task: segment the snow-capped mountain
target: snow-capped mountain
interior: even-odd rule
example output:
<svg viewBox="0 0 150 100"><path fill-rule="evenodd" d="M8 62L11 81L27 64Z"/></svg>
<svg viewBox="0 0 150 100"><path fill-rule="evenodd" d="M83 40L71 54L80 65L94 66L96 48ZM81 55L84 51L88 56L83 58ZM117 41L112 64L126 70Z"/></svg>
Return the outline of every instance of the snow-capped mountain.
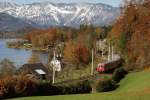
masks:
<svg viewBox="0 0 150 100"><path fill-rule="evenodd" d="M38 24L36 25L40 27L60 26L65 26L78 27L82 24L91 25L97 26L108 25L115 21L115 20L119 15L120 11L119 8L118 8L103 4L96 4L84 3L76 4L74 3L70 4L58 3L56 4L48 2L39 3L35 3L31 4L20 5L13 3L5 2L1 2L0 5L0 12L2 12L10 15L16 18L18 18L31 24L32 23Z"/></svg>
<svg viewBox="0 0 150 100"><path fill-rule="evenodd" d="M25 21L22 20L18 18L16 18L5 13L0 13L0 31L8 31L6 32L14 31L18 31L16 30L22 29L27 27L31 27L32 29L32 27L34 24L35 23L30 24Z"/></svg>

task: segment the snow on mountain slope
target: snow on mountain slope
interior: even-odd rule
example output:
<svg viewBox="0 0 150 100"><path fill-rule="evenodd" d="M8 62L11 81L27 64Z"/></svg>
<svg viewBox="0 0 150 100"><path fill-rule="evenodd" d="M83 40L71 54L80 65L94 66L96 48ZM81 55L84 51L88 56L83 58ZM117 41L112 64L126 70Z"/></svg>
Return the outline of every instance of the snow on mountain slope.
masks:
<svg viewBox="0 0 150 100"><path fill-rule="evenodd" d="M102 4L94 4L86 3L76 4L74 3L70 4L58 3L56 4L48 2L38 3L28 4L24 5L20 5L12 3L6 2L1 2L0 5L0 12L2 12L10 15L17 18L21 19L25 21L30 22L30 21L37 24L37 25L41 27L60 26L64 26L79 27L81 23L82 24L98 26L100 26L112 24L119 15L120 11L119 8L116 8L108 5Z"/></svg>

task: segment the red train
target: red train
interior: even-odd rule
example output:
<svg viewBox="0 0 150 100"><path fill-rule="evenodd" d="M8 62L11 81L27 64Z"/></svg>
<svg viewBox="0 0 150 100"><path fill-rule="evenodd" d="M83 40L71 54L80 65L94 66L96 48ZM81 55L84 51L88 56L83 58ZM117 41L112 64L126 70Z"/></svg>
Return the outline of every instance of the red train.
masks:
<svg viewBox="0 0 150 100"><path fill-rule="evenodd" d="M103 63L98 64L98 67L96 69L99 73L110 72L111 72L118 67L120 67L123 62L124 61L120 58L113 60Z"/></svg>

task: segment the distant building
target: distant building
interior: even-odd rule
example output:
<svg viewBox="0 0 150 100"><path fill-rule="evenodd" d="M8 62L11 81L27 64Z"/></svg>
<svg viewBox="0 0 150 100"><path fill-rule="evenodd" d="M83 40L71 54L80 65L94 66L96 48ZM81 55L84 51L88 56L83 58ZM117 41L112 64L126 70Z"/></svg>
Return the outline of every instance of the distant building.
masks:
<svg viewBox="0 0 150 100"><path fill-rule="evenodd" d="M24 72L27 76L37 78L35 79L46 80L50 80L51 78L50 72L48 70L42 63L35 63L33 64L24 64L18 71L19 73L23 73Z"/></svg>

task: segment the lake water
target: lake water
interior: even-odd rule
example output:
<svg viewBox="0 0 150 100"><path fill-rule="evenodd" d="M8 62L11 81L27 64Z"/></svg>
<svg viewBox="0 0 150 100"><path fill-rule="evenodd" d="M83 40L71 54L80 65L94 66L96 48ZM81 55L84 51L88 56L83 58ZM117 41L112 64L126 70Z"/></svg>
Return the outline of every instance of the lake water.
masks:
<svg viewBox="0 0 150 100"><path fill-rule="evenodd" d="M48 62L48 53L46 52L36 52L31 50L19 49L8 48L6 44L6 42L11 40L13 39L0 39L0 61L1 61L6 58L15 63L13 64L17 66L15 67L19 67L24 64L27 63L33 54L37 56L35 57L38 57L41 63L42 62L43 64L47 64Z"/></svg>

